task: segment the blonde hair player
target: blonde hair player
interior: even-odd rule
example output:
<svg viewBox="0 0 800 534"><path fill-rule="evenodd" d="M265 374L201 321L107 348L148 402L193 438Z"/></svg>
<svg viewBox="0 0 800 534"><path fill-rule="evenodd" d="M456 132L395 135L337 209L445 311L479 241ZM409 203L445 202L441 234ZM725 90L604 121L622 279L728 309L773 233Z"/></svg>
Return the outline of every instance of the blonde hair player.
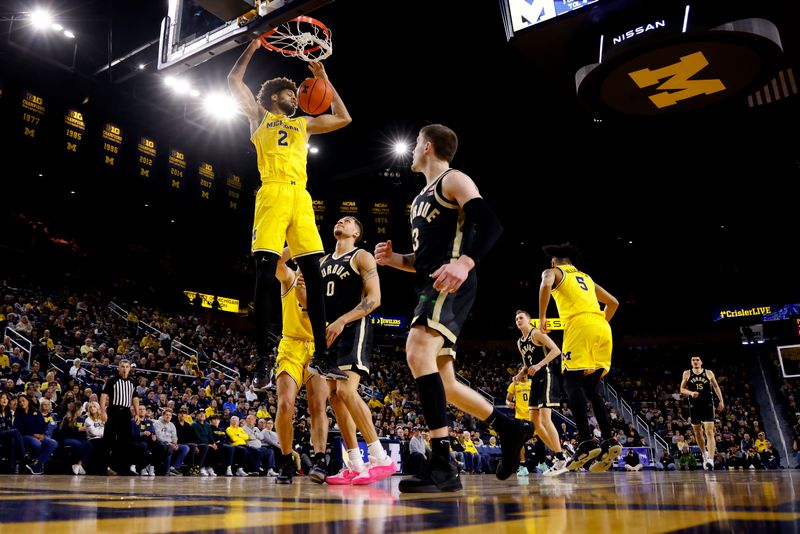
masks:
<svg viewBox="0 0 800 534"><path fill-rule="evenodd" d="M553 340L539 329L532 328L530 314L523 310L518 310L515 315L515 323L521 334L516 343L524 365L517 378L530 377L531 382L528 406L530 420L534 425L535 431L553 452L556 459L553 464L543 475L548 476L557 476L567 471L559 435L552 421L552 408L559 406L561 395L559 381L561 358L561 351ZM537 352L543 355L541 359L536 357Z"/></svg>

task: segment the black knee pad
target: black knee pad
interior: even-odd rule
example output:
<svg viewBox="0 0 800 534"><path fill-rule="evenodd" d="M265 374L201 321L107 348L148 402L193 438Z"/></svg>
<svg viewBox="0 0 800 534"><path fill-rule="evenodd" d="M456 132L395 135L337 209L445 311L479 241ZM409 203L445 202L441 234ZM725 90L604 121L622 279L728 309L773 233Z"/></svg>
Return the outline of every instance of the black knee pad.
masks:
<svg viewBox="0 0 800 534"><path fill-rule="evenodd" d="M448 422L446 406L446 397L444 388L439 372L428 374L415 379L420 397L420 401L427 426L432 430L448 426Z"/></svg>

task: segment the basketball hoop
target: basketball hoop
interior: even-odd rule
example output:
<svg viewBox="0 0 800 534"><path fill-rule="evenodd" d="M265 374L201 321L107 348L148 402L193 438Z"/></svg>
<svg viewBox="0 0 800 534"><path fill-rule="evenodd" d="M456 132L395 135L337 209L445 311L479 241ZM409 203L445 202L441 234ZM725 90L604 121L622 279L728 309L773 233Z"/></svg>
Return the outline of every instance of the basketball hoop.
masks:
<svg viewBox="0 0 800 534"><path fill-rule="evenodd" d="M262 46L270 50L278 52L285 56L297 57L305 61L320 61L329 57L332 53L331 31L322 22L307 16L300 16L270 30L259 37Z"/></svg>

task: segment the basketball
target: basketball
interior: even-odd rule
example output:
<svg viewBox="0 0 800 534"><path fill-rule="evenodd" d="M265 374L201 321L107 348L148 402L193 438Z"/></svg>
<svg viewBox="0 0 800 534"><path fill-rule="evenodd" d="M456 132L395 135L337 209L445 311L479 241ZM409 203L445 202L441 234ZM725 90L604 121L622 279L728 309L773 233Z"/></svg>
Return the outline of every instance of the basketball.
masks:
<svg viewBox="0 0 800 534"><path fill-rule="evenodd" d="M329 109L333 98L333 89L329 83L325 80L317 78L307 78L301 85L298 90L298 103L300 108L305 112L311 115L317 115L322 113Z"/></svg>

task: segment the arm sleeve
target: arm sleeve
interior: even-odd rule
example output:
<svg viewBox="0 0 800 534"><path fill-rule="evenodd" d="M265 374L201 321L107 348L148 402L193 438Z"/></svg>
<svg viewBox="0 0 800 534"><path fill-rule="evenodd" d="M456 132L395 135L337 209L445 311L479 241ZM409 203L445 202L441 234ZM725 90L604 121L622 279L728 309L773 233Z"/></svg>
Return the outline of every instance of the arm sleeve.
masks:
<svg viewBox="0 0 800 534"><path fill-rule="evenodd" d="M467 245L463 251L463 254L468 256L477 263L490 251L503 232L503 228L499 220L496 215L482 197L476 197L465 203L463 207L467 227L473 229L473 238Z"/></svg>

